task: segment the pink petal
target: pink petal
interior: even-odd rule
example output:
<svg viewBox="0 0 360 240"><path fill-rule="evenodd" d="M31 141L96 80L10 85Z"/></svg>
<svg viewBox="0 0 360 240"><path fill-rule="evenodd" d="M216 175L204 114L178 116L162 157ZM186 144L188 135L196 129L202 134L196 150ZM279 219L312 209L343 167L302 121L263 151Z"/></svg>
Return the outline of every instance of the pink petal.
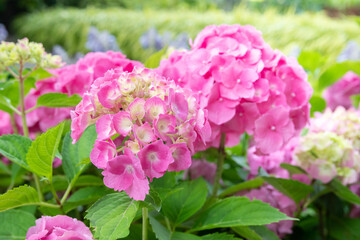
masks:
<svg viewBox="0 0 360 240"><path fill-rule="evenodd" d="M186 169L190 167L191 163L191 155L186 143L177 143L170 146L170 150L172 154L174 161L174 162L170 164L168 170L171 171L181 171Z"/></svg>
<svg viewBox="0 0 360 240"><path fill-rule="evenodd" d="M130 114L132 120L136 120L140 119L140 120L144 118L145 114L145 109L144 104L145 106L145 100L141 98L136 98L128 107Z"/></svg>
<svg viewBox="0 0 360 240"><path fill-rule="evenodd" d="M115 129L117 133L121 134L123 136L127 136L128 134L132 129L133 123L128 112L120 111L122 112L119 112L113 116L113 124Z"/></svg>
<svg viewBox="0 0 360 240"><path fill-rule="evenodd" d="M96 130L98 135L97 138L98 140L102 140L111 138L112 136L116 134L116 132L113 123L112 117L114 117L110 114L106 114L108 115L104 115L96 121Z"/></svg>

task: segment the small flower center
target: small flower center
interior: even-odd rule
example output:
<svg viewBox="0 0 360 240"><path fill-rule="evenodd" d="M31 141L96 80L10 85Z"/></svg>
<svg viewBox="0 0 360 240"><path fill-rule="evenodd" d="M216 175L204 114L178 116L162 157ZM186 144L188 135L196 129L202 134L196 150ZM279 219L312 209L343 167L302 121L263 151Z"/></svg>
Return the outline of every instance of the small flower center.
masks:
<svg viewBox="0 0 360 240"><path fill-rule="evenodd" d="M271 129L273 132L274 130L275 132L276 128L275 126L271 126L270 130Z"/></svg>

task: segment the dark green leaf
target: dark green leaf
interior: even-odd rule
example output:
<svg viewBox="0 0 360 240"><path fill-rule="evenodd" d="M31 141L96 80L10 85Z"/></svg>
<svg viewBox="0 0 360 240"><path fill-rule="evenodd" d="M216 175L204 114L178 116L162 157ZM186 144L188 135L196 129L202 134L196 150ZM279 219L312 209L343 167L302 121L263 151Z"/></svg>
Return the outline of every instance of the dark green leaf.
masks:
<svg viewBox="0 0 360 240"><path fill-rule="evenodd" d="M222 198L236 193L243 190L251 189L261 187L264 181L261 177L257 177L257 178L252 179L241 183L230 187L225 190L221 193L219 197Z"/></svg>
<svg viewBox="0 0 360 240"><path fill-rule="evenodd" d="M20 210L16 210L12 209L14 210L10 210L3 212L0 213L0 239L3 240L21 240L25 239L26 235L27 232L30 227L35 225L35 220L36 220L34 216L28 212Z"/></svg>
<svg viewBox="0 0 360 240"><path fill-rule="evenodd" d="M202 240L202 238L195 235L190 234L181 232L173 232L171 236L171 240Z"/></svg>
<svg viewBox="0 0 360 240"><path fill-rule="evenodd" d="M355 204L360 205L360 198L359 196L355 194L345 186L337 179L333 179L329 184L329 186L336 195L340 198L348 202Z"/></svg>
<svg viewBox="0 0 360 240"><path fill-rule="evenodd" d="M132 199L124 192L120 192L106 195L106 196L99 200L92 206L88 209L85 218L91 221L90 222L91 227L95 228L95 238L99 238L99 240L113 240L125 237L129 235L129 227L135 216L139 205L139 203Z"/></svg>
<svg viewBox="0 0 360 240"><path fill-rule="evenodd" d="M32 143L31 139L30 138L18 135L4 135L0 136L0 153L12 161L26 169L30 170L30 168L27 163L26 160L26 155Z"/></svg>
<svg viewBox="0 0 360 240"><path fill-rule="evenodd" d="M290 175L299 174L307 174L307 172L301 168L297 166L285 163L281 163L280 166L282 168L287 170L290 174Z"/></svg>
<svg viewBox="0 0 360 240"><path fill-rule="evenodd" d="M66 176L69 182L82 172L88 164L81 164L84 159L88 159L89 157L97 136L96 130L94 124L86 129L80 139L74 144L72 144L72 139L69 132L65 137L63 142L62 153L62 165Z"/></svg>
<svg viewBox="0 0 360 240"><path fill-rule="evenodd" d="M250 201L247 197L230 197L219 201L206 210L202 214L191 231L196 231L200 230L224 227L246 226L257 225L263 225L281 221L282 220L296 220L293 218L291 218L282 213L277 209L272 207L268 204L261 201L257 200Z"/></svg>
<svg viewBox="0 0 360 240"><path fill-rule="evenodd" d="M50 180L51 183L52 177L52 163L59 145L64 126L64 123L62 123L57 126L48 130L48 131L42 134L38 137L34 141L29 149L28 153L26 155L26 161L33 172L39 175L44 176Z"/></svg>
<svg viewBox="0 0 360 240"><path fill-rule="evenodd" d="M164 226L151 214L149 214L149 220L153 230L157 238L157 239L162 240L170 240L171 232Z"/></svg>
<svg viewBox="0 0 360 240"><path fill-rule="evenodd" d="M254 230L247 226L239 226L237 227L233 227L232 230L238 234L246 239L251 240L262 240L261 236L258 235Z"/></svg>
<svg viewBox="0 0 360 240"><path fill-rule="evenodd" d="M359 240L360 238L360 230L359 232L360 226L360 219L358 218L353 219L332 217L329 222L330 225L329 230L329 235L333 237L334 239L339 240L345 240L343 239L350 240Z"/></svg>
<svg viewBox="0 0 360 240"><path fill-rule="evenodd" d="M263 178L267 183L271 185L279 191L292 199L297 203L298 203L307 196L313 191L312 187L299 181L291 179L287 179L271 177L263 177Z"/></svg>
<svg viewBox="0 0 360 240"><path fill-rule="evenodd" d="M235 240L240 238L237 238L232 235L225 233L212 233L214 234L210 234L202 236L201 235L202 240Z"/></svg>
<svg viewBox="0 0 360 240"><path fill-rule="evenodd" d="M79 102L83 99L77 94L71 95L70 98L67 94L59 93L48 93L40 96L37 101L37 106L41 106L53 108L66 107L73 107L79 104Z"/></svg>
<svg viewBox="0 0 360 240"><path fill-rule="evenodd" d="M257 234L261 236L263 240L280 240L278 236L273 232L270 230L265 226L251 226L250 228L254 230Z"/></svg>
<svg viewBox="0 0 360 240"><path fill-rule="evenodd" d="M21 206L38 204L40 202L39 199L38 195L35 189L29 186L24 185L13 189L8 191L0 196L0 212Z"/></svg>
<svg viewBox="0 0 360 240"><path fill-rule="evenodd" d="M178 224L183 222L189 218L199 210L204 204L206 200L207 194L207 186L205 181L201 178L193 181L188 181L181 184L177 187L179 190L172 193L167 196L163 202L162 211L174 224Z"/></svg>
<svg viewBox="0 0 360 240"><path fill-rule="evenodd" d="M147 206L148 207L152 207L156 209L158 211L160 211L161 207L161 200L159 194L155 191L151 189L150 189L149 193L146 197L144 201L144 202Z"/></svg>

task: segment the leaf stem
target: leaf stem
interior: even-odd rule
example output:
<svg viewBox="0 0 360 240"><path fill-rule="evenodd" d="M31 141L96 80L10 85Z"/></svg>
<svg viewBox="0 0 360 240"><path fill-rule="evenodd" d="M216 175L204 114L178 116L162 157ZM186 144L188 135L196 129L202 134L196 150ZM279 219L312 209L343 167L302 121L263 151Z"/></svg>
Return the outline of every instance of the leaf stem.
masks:
<svg viewBox="0 0 360 240"><path fill-rule="evenodd" d="M43 197L40 186L40 182L38 176L34 173L33 172L33 176L35 183L35 184L38 194L40 201L43 201Z"/></svg>
<svg viewBox="0 0 360 240"><path fill-rule="evenodd" d="M72 179L65 192L62 198L61 199L60 204L63 205L71 191L77 180L79 176L79 174L76 174L74 178Z"/></svg>
<svg viewBox="0 0 360 240"><path fill-rule="evenodd" d="M10 114L12 128L14 133L17 134L18 134L18 130L15 120L14 114Z"/></svg>
<svg viewBox="0 0 360 240"><path fill-rule="evenodd" d="M37 104L36 106L33 107L28 109L28 110L25 111L26 114L29 113L38 108Z"/></svg>
<svg viewBox="0 0 360 240"><path fill-rule="evenodd" d="M37 205L51 208L60 208L60 205L52 204L44 202L41 202Z"/></svg>
<svg viewBox="0 0 360 240"><path fill-rule="evenodd" d="M148 229L147 231L148 223L148 208L144 207L143 209L142 207L142 240L148 240Z"/></svg>
<svg viewBox="0 0 360 240"><path fill-rule="evenodd" d="M55 199L59 206L60 204L61 206L60 200L56 192L52 182L50 184L50 189Z"/></svg>
<svg viewBox="0 0 360 240"><path fill-rule="evenodd" d="M217 166L216 173L215 177L213 190L212 194L212 198L216 198L217 196L218 191L220 187L220 182L223 170L223 166L226 154L225 151L225 139L226 135L227 134L223 133L221 135L220 145L218 150L219 154L217 161Z"/></svg>

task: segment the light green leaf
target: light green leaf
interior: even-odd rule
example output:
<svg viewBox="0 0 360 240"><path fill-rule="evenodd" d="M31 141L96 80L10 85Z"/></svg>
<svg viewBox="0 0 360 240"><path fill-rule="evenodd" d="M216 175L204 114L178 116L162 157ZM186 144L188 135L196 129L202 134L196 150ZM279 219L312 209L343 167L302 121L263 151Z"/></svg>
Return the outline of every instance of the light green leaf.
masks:
<svg viewBox="0 0 360 240"><path fill-rule="evenodd" d="M40 96L37 101L37 106L39 107L41 106L53 108L68 107L73 107L79 104L79 102L83 99L77 94L71 95L70 98L67 94L61 93L48 93Z"/></svg>
<svg viewBox="0 0 360 240"><path fill-rule="evenodd" d="M51 77L53 76L53 75L44 69L43 68L39 68L37 69L30 74L29 77L31 77L35 79L36 79L36 81Z"/></svg>
<svg viewBox="0 0 360 240"><path fill-rule="evenodd" d="M352 103L355 108L359 108L360 99L360 95L358 94L356 95L354 95L350 96L350 97L352 101Z"/></svg>
<svg viewBox="0 0 360 240"><path fill-rule="evenodd" d="M35 220L36 220L34 216L28 212L20 210L7 210L9 211L1 212L0 215L0 239L3 240L21 240L25 239L26 235L27 232L30 227L35 225Z"/></svg>
<svg viewBox="0 0 360 240"><path fill-rule="evenodd" d="M336 195L340 198L348 202L355 204L360 205L360 198L359 196L355 194L345 186L337 179L333 179L329 184L329 186Z"/></svg>
<svg viewBox="0 0 360 240"><path fill-rule="evenodd" d="M95 230L95 238L99 238L99 240L113 240L125 237L129 235L129 227L135 216L139 205L137 201L130 199L128 195L124 192L120 192L106 195L106 196L99 200L92 206L87 210L86 219L90 220L90 224Z"/></svg>
<svg viewBox="0 0 360 240"><path fill-rule="evenodd" d="M253 230L249 227L247 226L239 226L237 227L233 227L232 230L241 236L248 240L262 240L261 236L260 236Z"/></svg>
<svg viewBox="0 0 360 240"><path fill-rule="evenodd" d="M153 230L157 238L157 239L162 240L170 240L171 234L171 232L164 226L150 213L149 216L149 220Z"/></svg>
<svg viewBox="0 0 360 240"><path fill-rule="evenodd" d="M83 160L89 158L89 157L97 136L95 125L92 125L86 129L80 139L74 144L72 144L72 139L69 132L65 137L63 142L62 153L62 165L66 176L69 182L82 172L88 164L81 164Z"/></svg>
<svg viewBox="0 0 360 240"><path fill-rule="evenodd" d="M24 168L31 171L26 161L26 155L32 143L32 142L30 138L18 135L4 135L0 136L0 153L12 161Z"/></svg>
<svg viewBox="0 0 360 240"><path fill-rule="evenodd" d="M312 186L310 186L299 181L291 179L278 178L272 177L263 177L263 178L267 183L271 185L279 191L292 199L297 203L298 203L312 192L313 190Z"/></svg>
<svg viewBox="0 0 360 240"><path fill-rule="evenodd" d="M174 192L170 194L164 199L162 207L162 211L174 224L178 224L183 222L189 218L199 210L204 204L206 200L207 194L207 186L205 181L201 178L193 181L188 181L184 182L176 188L180 190Z"/></svg>
<svg viewBox="0 0 360 240"><path fill-rule="evenodd" d="M326 102L321 96L313 95L309 101L311 106L310 111L312 117L315 112L322 112L326 107Z"/></svg>
<svg viewBox="0 0 360 240"><path fill-rule="evenodd" d="M241 238L237 238L230 234L224 233L212 233L214 234L210 234L202 236L201 235L202 240L234 240L239 239Z"/></svg>
<svg viewBox="0 0 360 240"><path fill-rule="evenodd" d="M257 177L257 178L252 179L230 187L223 191L219 196L221 198L231 195L243 190L251 189L261 187L264 182L264 181L261 177Z"/></svg>
<svg viewBox="0 0 360 240"><path fill-rule="evenodd" d="M15 110L16 112L16 108L11 104L11 100L8 98L2 95L0 95L0 103L1 107L0 109L10 114L12 114Z"/></svg>
<svg viewBox="0 0 360 240"><path fill-rule="evenodd" d="M195 231L215 228L226 227L244 226L259 225L263 225L281 221L282 220L297 220L287 216L283 213L282 213L277 209L272 207L268 204L261 201L257 200L250 201L247 197L230 197L225 199L221 200L213 205L204 212L202 214L195 224L194 228L190 231Z"/></svg>
<svg viewBox="0 0 360 240"><path fill-rule="evenodd" d="M323 56L320 53L311 51L301 51L300 56L299 54L298 60L299 64L303 66L305 69L310 71L313 72L323 64L325 60Z"/></svg>
<svg viewBox="0 0 360 240"><path fill-rule="evenodd" d="M144 65L145 65L146 68L157 68L160 64L161 59L162 57L166 52L167 48L163 48L163 49L157 52L152 55L146 60Z"/></svg>
<svg viewBox="0 0 360 240"><path fill-rule="evenodd" d="M81 205L87 205L93 203L111 191L108 188L104 187L86 187L80 189L71 195L71 196L65 203L63 208L65 212L68 212L77 207Z"/></svg>
<svg viewBox="0 0 360 240"><path fill-rule="evenodd" d="M13 189L8 191L0 196L0 212L21 206L30 205L34 205L40 203L40 201L37 193L35 189L29 186L24 185Z"/></svg>
<svg viewBox="0 0 360 240"><path fill-rule="evenodd" d="M52 163L59 145L64 126L64 123L62 123L57 126L48 130L48 131L42 134L38 137L34 141L29 149L28 153L26 155L26 161L33 172L39 175L44 176L50 180L51 183L52 177Z"/></svg>

